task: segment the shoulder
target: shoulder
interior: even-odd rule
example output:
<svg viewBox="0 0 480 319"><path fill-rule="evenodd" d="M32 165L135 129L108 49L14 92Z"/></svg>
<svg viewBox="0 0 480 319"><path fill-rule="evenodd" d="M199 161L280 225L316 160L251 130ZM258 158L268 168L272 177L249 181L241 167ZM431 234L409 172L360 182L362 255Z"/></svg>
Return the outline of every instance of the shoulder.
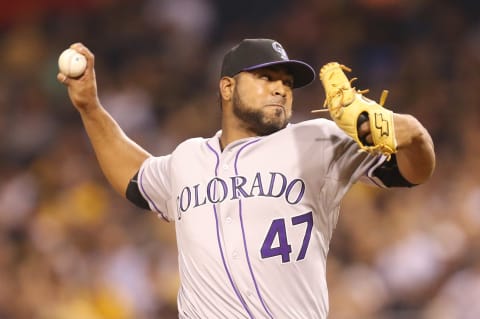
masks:
<svg viewBox="0 0 480 319"><path fill-rule="evenodd" d="M178 145L176 149L180 148L189 147L196 147L203 144L207 141L207 139L202 137L193 137L195 138L190 138L185 140Z"/></svg>
<svg viewBox="0 0 480 319"><path fill-rule="evenodd" d="M145 161L143 165L145 166L160 165L158 164L165 165L173 159L183 158L181 156L190 156L194 154L195 150L201 147L201 145L206 143L206 138L190 138L179 143L174 149L171 153L162 155L156 155L149 158Z"/></svg>
<svg viewBox="0 0 480 319"><path fill-rule="evenodd" d="M292 123L287 127L298 128L296 129L307 128L314 128L319 129L317 128L326 129L335 129L337 126L333 121L325 118L314 118L316 119L312 119L301 121L296 123Z"/></svg>
<svg viewBox="0 0 480 319"><path fill-rule="evenodd" d="M306 134L326 136L331 136L346 137L346 134L331 120L323 118L317 118L315 119L307 120L296 123L289 124L286 129L301 134L302 132Z"/></svg>
<svg viewBox="0 0 480 319"><path fill-rule="evenodd" d="M180 143L174 150L172 154L182 153L186 151L190 152L196 149L200 148L206 144L207 140L206 138L200 137L196 137L194 138L190 138Z"/></svg>

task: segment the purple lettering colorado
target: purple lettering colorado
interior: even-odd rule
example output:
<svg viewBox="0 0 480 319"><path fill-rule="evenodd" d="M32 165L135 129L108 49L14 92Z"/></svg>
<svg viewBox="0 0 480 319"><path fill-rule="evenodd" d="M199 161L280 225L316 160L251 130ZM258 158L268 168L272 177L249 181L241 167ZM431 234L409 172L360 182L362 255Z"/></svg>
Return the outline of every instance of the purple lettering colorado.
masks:
<svg viewBox="0 0 480 319"><path fill-rule="evenodd" d="M226 200L234 200L258 196L279 198L283 196L285 200L288 204L294 205L299 203L303 197L305 192L305 182L301 179L296 179L288 180L284 174L277 172L271 172L266 176L258 172L251 180L244 176L234 176L224 179L217 177L210 180L206 184L198 184L191 186L185 186L177 197L177 200L179 213L183 213L192 208L202 206L208 203L213 204L220 203Z"/></svg>

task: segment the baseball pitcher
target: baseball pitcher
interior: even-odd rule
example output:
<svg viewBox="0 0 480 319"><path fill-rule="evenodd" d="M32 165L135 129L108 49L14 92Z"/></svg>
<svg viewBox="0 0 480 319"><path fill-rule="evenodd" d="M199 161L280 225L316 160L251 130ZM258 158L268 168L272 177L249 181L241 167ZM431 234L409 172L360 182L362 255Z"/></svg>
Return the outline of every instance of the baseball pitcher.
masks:
<svg viewBox="0 0 480 319"><path fill-rule="evenodd" d="M94 56L84 45L77 43L70 46L87 58L87 69L80 78L70 78L60 72L57 79L66 85L70 98L80 115L104 174L118 192L140 207L154 211L166 221L175 225L178 248L178 262L181 282L178 294L179 318L327 318L329 305L326 278L326 262L331 236L337 222L342 198L354 183L361 181L381 187L409 187L423 183L431 176L435 165L434 147L429 134L414 116L394 113L384 106L386 93L378 103L365 97L365 92L357 90L345 74L350 69L334 61L321 68L319 76L325 90L325 107L333 120L319 118L291 124L293 91L314 81L315 72L306 62L290 59L280 43L269 39L245 39L228 51L224 57L218 84L222 111L221 127L215 135L208 138L191 138L179 144L171 154L153 156L126 136L113 118L106 112L98 98L94 68Z"/></svg>

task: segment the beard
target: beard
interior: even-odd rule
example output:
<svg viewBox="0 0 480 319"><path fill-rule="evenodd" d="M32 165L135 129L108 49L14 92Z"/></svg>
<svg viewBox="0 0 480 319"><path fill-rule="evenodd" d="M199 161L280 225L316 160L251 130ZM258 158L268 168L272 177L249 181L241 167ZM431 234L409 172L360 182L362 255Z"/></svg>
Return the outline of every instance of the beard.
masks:
<svg viewBox="0 0 480 319"><path fill-rule="evenodd" d="M243 121L243 122L248 129L260 136L264 136L269 135L278 131L281 129L285 128L291 116L288 116L283 108L276 108L273 112L268 112L264 108L256 109L249 107L241 98L235 89L232 96L233 112L236 117Z"/></svg>

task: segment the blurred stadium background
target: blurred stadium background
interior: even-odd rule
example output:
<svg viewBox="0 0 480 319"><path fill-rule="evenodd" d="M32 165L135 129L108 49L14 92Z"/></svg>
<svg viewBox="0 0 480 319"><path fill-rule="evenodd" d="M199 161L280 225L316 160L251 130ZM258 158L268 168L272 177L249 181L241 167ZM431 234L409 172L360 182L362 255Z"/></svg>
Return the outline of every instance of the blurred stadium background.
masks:
<svg viewBox="0 0 480 319"><path fill-rule="evenodd" d="M369 97L377 99L384 88L391 90L387 105L396 111L416 115L430 131L436 144L438 164L432 180L416 189L387 191L356 185L345 200L328 261L328 280L330 289L331 319L479 319L480 315L480 139L480 22L477 1L381 0L320 1L316 0L252 0L232 1L210 0L1 0L0 13L0 319L131 319L175 318L178 281L174 227L161 221L152 213L141 211L110 190L101 174L77 114L69 102L65 88L56 81L58 54L73 42L82 41L95 53L100 99L128 134L151 152L159 155L171 152L176 144L187 137L212 135L219 128L219 112L215 94L222 52L244 37L271 37L284 44L291 58L304 59L317 68L333 59L352 67L360 88L370 88ZM323 91L318 81L296 93L294 121L313 118L309 111L323 102Z"/></svg>

